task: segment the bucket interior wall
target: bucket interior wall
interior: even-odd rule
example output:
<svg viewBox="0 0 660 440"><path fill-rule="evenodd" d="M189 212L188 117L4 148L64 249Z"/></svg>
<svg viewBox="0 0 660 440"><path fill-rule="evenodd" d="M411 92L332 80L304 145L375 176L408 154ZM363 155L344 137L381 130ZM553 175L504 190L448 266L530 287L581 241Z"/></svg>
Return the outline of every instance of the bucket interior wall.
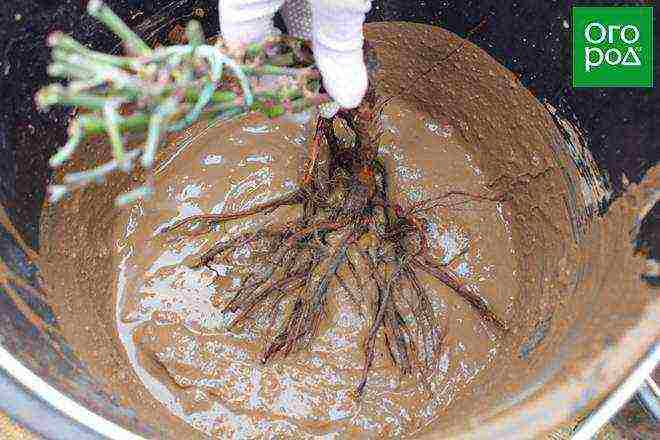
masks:
<svg viewBox="0 0 660 440"><path fill-rule="evenodd" d="M409 98L424 113L447 120L460 131L495 189L510 192L514 220L512 225L522 283L517 297L519 312L496 365L469 385L427 431L445 435L484 438L529 437L583 414L618 384L657 341L658 279L646 273L645 258L657 255L658 239L639 216L658 211L648 206L660 176L652 155L660 149L659 139L652 139L652 107L659 104L650 91L641 89L572 90L569 83L570 2L516 1L516 8L496 2L422 2L413 7L409 1L375 1L368 21L407 21L440 26L462 36L486 16L488 24L455 57L442 63L428 80L417 85ZM58 28L99 49L114 50L117 41L81 10L80 2L66 1L51 5L38 1L9 1L10 13L1 18L5 45L0 68L3 106L0 133L0 346L53 387L95 413L145 437L171 437L174 432L191 434L178 420L120 405L104 382L68 344L53 313L39 269L40 255L39 228L49 175L47 159L66 138L67 113L63 111L38 112L31 98L39 87L49 83L44 71L48 58L45 36ZM460 43L447 33L440 39L424 25L405 25L400 34L381 37L376 23L370 27L366 38L375 35L384 71L402 73L383 77L383 89L395 94L409 83L408 72L422 72ZM217 10L212 1L107 1L110 6L151 43L165 40L173 26L195 18L202 22L207 36L217 31ZM56 435L9 403L0 406L37 431ZM470 63L482 49L511 72L495 64L486 66ZM491 75L502 80L498 88L485 88L480 78ZM518 81L530 90L523 92L506 84ZM533 125L511 115L533 115ZM466 90L464 78L473 78L474 89ZM16 389L30 395L12 376ZM82 428L81 438L92 433Z"/></svg>

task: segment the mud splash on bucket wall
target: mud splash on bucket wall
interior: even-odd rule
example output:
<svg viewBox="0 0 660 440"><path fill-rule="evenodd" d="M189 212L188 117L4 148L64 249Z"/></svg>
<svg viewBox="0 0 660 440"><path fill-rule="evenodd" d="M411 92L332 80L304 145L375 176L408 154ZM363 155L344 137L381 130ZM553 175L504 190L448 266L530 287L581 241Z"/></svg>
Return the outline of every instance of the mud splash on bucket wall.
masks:
<svg viewBox="0 0 660 440"><path fill-rule="evenodd" d="M263 430L289 435L411 434L439 419L447 429L469 422L456 419L456 414L476 414L513 395L538 372L538 361L552 355L584 308L568 308L577 295L591 295L597 280L584 272L593 253L612 253L610 247L581 250L591 231L588 194L572 187L566 176L576 176L575 163L564 150L566 141L545 108L507 71L475 46L469 45L387 110L388 141L381 150L398 177L399 197L405 202L447 187L510 192L511 200L503 205L471 204L452 214L436 213L437 258L443 258L470 243L460 271L513 327L508 337L489 333L461 302L438 286L436 307L450 331L430 396L416 383L403 380L381 360L360 403L350 395L362 360L357 344L362 318L339 288L331 323L311 351L262 367L256 360L260 327L251 332L228 334L223 329L224 318L211 303L222 301L222 291L236 281L231 276L220 279L227 284L211 286L213 272L187 269L184 257L198 252L209 239L202 237L190 243L149 240L156 230L172 220L201 212L242 207L283 190L295 180L297 153L305 132L297 121L266 122L253 116L202 131L199 126L171 143L163 158L157 198L121 213L112 207L113 196L135 183L124 177L82 192L59 206L49 206L42 225L42 261L50 299L67 339L96 374L106 378L108 389L144 418L186 433L186 427L169 414L176 414L201 431L223 436L242 433L249 436ZM394 94L439 57L437 49L455 46L461 40L438 28L406 24L371 24L368 36L376 46L383 66L382 95ZM630 289L639 282L639 260L620 258L626 277L617 283ZM610 231L633 220L631 210L622 208L610 222ZM95 162L100 151L89 144L87 160ZM620 240L618 252L633 252L628 240ZM630 316L645 304L631 304ZM229 268L219 266L214 269L223 274ZM638 203L634 197L620 203ZM247 222L234 228L255 226Z"/></svg>

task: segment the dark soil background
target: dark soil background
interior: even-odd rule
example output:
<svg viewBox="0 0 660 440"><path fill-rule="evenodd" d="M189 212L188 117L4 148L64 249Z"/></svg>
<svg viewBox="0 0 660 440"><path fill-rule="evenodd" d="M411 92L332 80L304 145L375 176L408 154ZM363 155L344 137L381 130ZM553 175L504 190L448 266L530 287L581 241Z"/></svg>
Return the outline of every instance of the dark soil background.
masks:
<svg viewBox="0 0 660 440"><path fill-rule="evenodd" d="M462 36L487 16L487 25L471 39L518 75L523 83L541 100L545 99L585 131L589 146L602 170L607 170L615 194L621 190L623 173L632 182L640 181L648 169L660 160L660 97L656 89L572 89L570 85L570 9L571 5L608 4L642 5L654 2L577 2L557 0L463 0L448 1L374 0L369 21L402 20L440 25ZM33 94L48 81L45 70L49 60L49 52L45 44L46 35L53 30L62 30L97 48L112 50L118 41L84 12L87 0L6 0L0 7L0 201L29 244L37 249L39 216L49 174L46 158L65 141L67 113L59 109L44 113L36 111L33 102ZM158 11L160 19L138 29L141 35L153 35L162 40L175 23L184 24L193 17L201 20L208 35L218 28L217 0L107 0L108 4L133 27ZM655 64L660 59L656 49Z"/></svg>

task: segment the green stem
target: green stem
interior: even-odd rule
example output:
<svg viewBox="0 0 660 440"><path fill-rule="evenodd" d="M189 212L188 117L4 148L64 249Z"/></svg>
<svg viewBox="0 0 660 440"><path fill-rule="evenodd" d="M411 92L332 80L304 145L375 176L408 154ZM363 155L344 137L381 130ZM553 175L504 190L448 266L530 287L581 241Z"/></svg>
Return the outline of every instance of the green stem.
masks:
<svg viewBox="0 0 660 440"><path fill-rule="evenodd" d="M252 76L263 76L267 75L280 76L287 76L296 78L300 76L301 72L301 69L292 68L288 67L283 67L272 65L263 65L261 66L243 66L242 69L245 75Z"/></svg>
<svg viewBox="0 0 660 440"><path fill-rule="evenodd" d="M123 163L118 161L115 159L93 169L74 173L67 174L64 178L64 182L70 185L83 186L89 183L102 180L106 175L118 169ZM130 163L141 154L142 150L140 149L129 150L125 155L124 161Z"/></svg>
<svg viewBox="0 0 660 440"><path fill-rule="evenodd" d="M69 138L64 147L57 151L57 153L50 158L49 163L51 167L55 168L60 166L71 157L82 140L84 136L84 133L81 122L78 118L70 123L68 131Z"/></svg>
<svg viewBox="0 0 660 440"><path fill-rule="evenodd" d="M56 61L48 66L48 74L53 77L68 79L86 79L91 76L91 72L80 65L76 65L68 62L58 62Z"/></svg>
<svg viewBox="0 0 660 440"><path fill-rule="evenodd" d="M41 109L57 104L82 110L82 114L70 122L68 142L50 160L52 167L59 166L71 157L86 135L106 135L112 148L113 160L94 169L65 175L64 185L51 186L51 199L60 199L71 190L102 179L107 174L118 169L128 173L136 166L134 159L142 154L142 167L152 168L161 139L169 132L180 131L200 119L229 118L254 110L274 118L286 112L298 112L330 100L327 95L319 95L320 73L312 67L313 60L303 52L302 42L290 43L287 38L270 39L264 43L250 46L242 64L231 58L219 47L206 44L201 26L196 22L190 22L185 30L188 44L152 49L100 0L89 0L88 12L103 23L121 39L128 52L126 56L116 56L93 51L69 36L56 32L49 35L49 45L53 47L53 62L48 68L49 74L71 80L66 87L55 85L42 89L35 98ZM120 197L116 203L124 204L149 195L152 187L146 185ZM145 144L136 150L125 151L126 133L146 135ZM256 77L273 76L278 79L264 86ZM225 69L230 69L231 79L227 80ZM134 113L127 116L123 112Z"/></svg>
<svg viewBox="0 0 660 440"><path fill-rule="evenodd" d="M71 94L59 85L56 84L41 90L37 96L37 102L40 107L45 108L56 104L70 106L90 110L103 110L108 101L108 96L93 95L82 93L75 93Z"/></svg>
<svg viewBox="0 0 660 440"><path fill-rule="evenodd" d="M211 82L204 87L192 109L187 113L183 119L171 127L172 131L180 131L191 125L193 123L199 118L203 110L211 101L216 85Z"/></svg>
<svg viewBox="0 0 660 440"><path fill-rule="evenodd" d="M204 36L203 30L199 22L195 20L191 20L187 25L186 30L186 35L189 45L195 48L204 44L205 37Z"/></svg>
<svg viewBox="0 0 660 440"><path fill-rule="evenodd" d="M120 131L125 132L135 132L142 131L148 127L149 121L149 116L145 114L137 114L120 120L118 124ZM106 131L105 122L102 118L93 116L85 116L80 118L80 122L83 129L87 135L95 135L104 134Z"/></svg>
<svg viewBox="0 0 660 440"><path fill-rule="evenodd" d="M214 103L220 103L233 102L237 97L236 93L229 91L215 91L212 96L210 101ZM189 89L186 93L186 100L190 102L195 102L199 99L200 93L198 89Z"/></svg>
<svg viewBox="0 0 660 440"><path fill-rule="evenodd" d="M153 194L154 190L151 186L142 186L141 187L126 193L119 195L115 200L115 207L121 207L130 204L138 200L147 198Z"/></svg>
<svg viewBox="0 0 660 440"><path fill-rule="evenodd" d="M105 104L103 109L106 125L106 130L112 147L113 157L118 163L122 164L124 168L127 168L125 157L125 152L121 132L119 127L120 117L117 111L120 103L116 101L110 101Z"/></svg>
<svg viewBox="0 0 660 440"><path fill-rule="evenodd" d="M156 109L150 120L148 130L147 139L145 144L144 153L142 157L142 163L145 168L151 168L159 145L161 140L164 129L168 118L177 111L177 108L180 103L178 99L174 96L172 96Z"/></svg>
<svg viewBox="0 0 660 440"><path fill-rule="evenodd" d="M64 56L70 55L71 53L75 53L85 57L88 61L106 64L122 68L131 68L135 65L131 58L112 55L99 52L89 49L71 37L60 32L53 32L48 39L48 43L53 49L53 57L57 59L58 52Z"/></svg>
<svg viewBox="0 0 660 440"><path fill-rule="evenodd" d="M100 0L90 0L87 9L89 14L99 20L118 36L122 39L129 51L138 55L148 55L152 52L147 44L136 34L106 5Z"/></svg>

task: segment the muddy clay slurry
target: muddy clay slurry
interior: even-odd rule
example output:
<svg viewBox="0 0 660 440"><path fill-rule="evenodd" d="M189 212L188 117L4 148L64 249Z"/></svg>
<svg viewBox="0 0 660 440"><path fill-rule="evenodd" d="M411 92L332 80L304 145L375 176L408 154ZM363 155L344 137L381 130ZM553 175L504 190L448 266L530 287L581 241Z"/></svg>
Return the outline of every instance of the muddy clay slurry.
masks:
<svg viewBox="0 0 660 440"><path fill-rule="evenodd" d="M435 72L420 86L425 92L396 95L427 65L406 65L399 29L435 47L456 47L463 40L429 27L380 24L368 30L383 65L377 83L380 97L399 96L385 107L374 134L356 111L335 124L337 139L302 116L270 120L255 114L208 126L202 123L171 139L158 158L153 197L124 211L113 208L113 197L142 182L140 176L115 180L99 188L87 188L51 210L43 223L44 239L46 260L67 262L45 267L55 307L67 338L121 399L140 414L163 413L163 426L187 429L169 420L161 405L196 429L220 438L406 436L430 426L472 383L501 363L512 323L536 319L520 313L521 261L541 242L559 242L569 225L546 227L543 222L563 222L563 213L537 207L527 212L517 203L529 227L520 227L505 195L528 194L515 185L541 182L546 195L561 187L547 145L553 140L547 114L510 74L481 52L456 53L460 61L475 66L466 74L447 76L443 86ZM369 147L362 156L349 149L351 136L358 132ZM515 115L490 102L508 96ZM518 181L505 172L514 167L517 175L531 177ZM239 212L252 214L224 220L221 216ZM90 161L101 149L86 147ZM452 57L446 69L462 68ZM482 113L483 100L492 111ZM512 119L517 130L506 129Z"/></svg>
<svg viewBox="0 0 660 440"><path fill-rule="evenodd" d="M200 130L169 149L180 153L160 168L156 178L156 196L119 216L114 237L119 334L134 368L151 392L174 412L199 429L222 436L253 436L259 433L298 436L340 433L349 436L359 433L400 435L418 430L430 422L441 408L449 404L457 391L487 367L497 353L500 331L487 323L464 300L430 275L420 277L438 322L438 330L447 333L429 376L422 379L420 370L404 378L388 356L384 335L378 335L372 369L361 398L355 393L364 371L364 341L370 330L371 303L355 298L377 288L360 284L347 265L340 267L339 276L330 282L324 319L309 348L263 364L264 346L284 319L274 311L231 332L227 328L238 313L222 312L241 286L255 281L255 255L264 250L255 245L236 246L229 258L214 260L205 267L196 267L199 257L218 243L267 225L285 224L299 216L296 206L224 224L205 234L181 237L157 234L180 220L194 215L242 211L291 192L295 188L300 154L305 154L309 129L299 120L269 121L256 114ZM513 249L505 205L494 201L450 200L447 204L430 211L425 227L434 260L448 264L471 290L483 296L504 320L511 314L516 287ZM469 193L483 193L486 180L451 127L395 101L386 109L383 120L385 131L379 153L390 170L394 200L406 207L448 192L447 182ZM357 272L363 274L361 282L371 284L365 265L356 259ZM411 285L403 285L403 301L413 296ZM401 318L413 320L413 310Z"/></svg>
<svg viewBox="0 0 660 440"><path fill-rule="evenodd" d="M304 118L267 120L254 114L208 127L200 124L170 138L158 155L154 197L127 210L115 209L114 197L145 183L144 176L114 176L101 185L86 187L57 205L45 205L40 228L39 264L50 303L65 339L118 403L159 431L155 438L318 438L407 437L424 430L449 437L488 426L510 407L523 418L529 414L513 400L544 398L536 425L549 429L563 422L564 406L579 408L586 390L593 391L605 380L600 359L597 373L588 365L637 323L652 295L642 294L641 258L634 258L629 232L658 172L614 202L604 217L591 217L602 198L587 184L597 168L569 145L545 107L511 73L478 48L442 29L422 25L381 23L366 26L381 65L376 83L380 97L399 96L385 108L373 172L343 174L363 178L364 188L383 192L383 176L387 175L387 202L399 220L421 203L457 190L470 195L505 194L508 198L443 197L431 208L401 221L381 239L364 233L356 243L387 263L405 266L420 248L420 232L427 238L427 266L446 264L456 277L440 282L437 271L416 270L417 284L407 280L388 293L376 284L397 274L397 265L384 263L376 274L366 259L347 251L344 260L327 260L327 250L342 245L346 226L306 240L308 257L296 260L302 272L337 263L337 276L327 278L320 317L304 347L278 337L295 316L301 316L295 296L281 293L296 287L297 277L271 291L267 303L236 298L237 288L259 285L269 270L266 257L277 256L264 239L234 244L225 254L201 261L229 239L287 225L300 234L300 218L319 219L298 204L218 223L214 216L254 209L298 191L309 175L319 191L302 195L308 200L327 201L328 210L353 200L344 212L355 215L365 198L348 192L337 173L332 192L324 192L320 171L328 156L310 153L310 140L319 134ZM104 139L81 144L79 157L53 178L110 160ZM639 359L655 334L636 334L627 354L608 362ZM538 380L565 387L569 405L547 397ZM385 296L395 299L400 315L377 311ZM459 46L459 50L411 88L414 79ZM454 290L451 285L469 288L474 304ZM527 421L508 426L514 431L531 428ZM602 395L619 380L610 374ZM359 165L354 156L343 155L340 162ZM309 254L324 259L324 264L310 264ZM339 138L351 138L351 130L338 129ZM247 309L249 318L229 327ZM373 339L373 323L383 319Z"/></svg>

